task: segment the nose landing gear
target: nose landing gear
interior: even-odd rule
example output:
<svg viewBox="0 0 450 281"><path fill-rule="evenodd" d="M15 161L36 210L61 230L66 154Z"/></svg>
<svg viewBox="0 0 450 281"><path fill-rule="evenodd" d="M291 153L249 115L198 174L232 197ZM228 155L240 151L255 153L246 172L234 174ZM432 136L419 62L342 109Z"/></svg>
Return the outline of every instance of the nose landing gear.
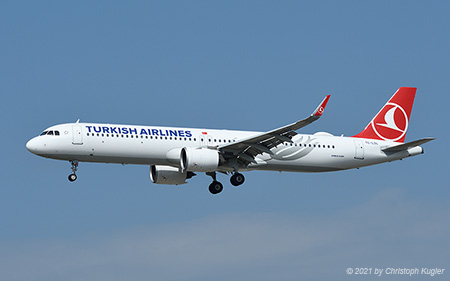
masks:
<svg viewBox="0 0 450 281"><path fill-rule="evenodd" d="M77 178L76 172L78 168L78 161L76 160L70 161L71 164L72 174L71 173L68 177L68 180L71 182L75 181Z"/></svg>

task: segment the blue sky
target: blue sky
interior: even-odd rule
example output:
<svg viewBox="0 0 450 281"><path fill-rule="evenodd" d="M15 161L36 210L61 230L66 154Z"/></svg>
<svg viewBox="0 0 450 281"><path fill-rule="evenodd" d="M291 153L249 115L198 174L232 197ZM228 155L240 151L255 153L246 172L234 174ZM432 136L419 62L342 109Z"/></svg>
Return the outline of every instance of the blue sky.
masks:
<svg viewBox="0 0 450 281"><path fill-rule="evenodd" d="M449 187L449 154L444 145L449 139L447 105L450 101L446 82L450 76L448 2L380 1L371 3L356 1L185 1L95 1L62 2L58 1L3 1L0 5L0 73L2 144L0 203L0 278L7 280L361 280L360 276L347 276L346 268L365 267L450 268ZM300 131L306 133L325 131L338 135L353 135L361 131L393 93L400 86L410 86L418 89L406 140L432 136L438 139L425 145L425 154L405 160L357 170L320 174L246 172L246 184L238 188L231 187L227 177L218 175L226 187L220 196L212 196L207 189L211 178L201 174L182 187L163 187L150 183L148 167L81 163L76 184L67 182L70 163L43 159L28 152L24 143L50 125L76 121L254 130L266 131L308 116L327 93L332 95L326 111L320 120ZM424 276L407 276L405 280L424 280ZM434 280L449 279L447 272ZM363 280L380 280L373 275ZM389 281L400 276L384 276Z"/></svg>

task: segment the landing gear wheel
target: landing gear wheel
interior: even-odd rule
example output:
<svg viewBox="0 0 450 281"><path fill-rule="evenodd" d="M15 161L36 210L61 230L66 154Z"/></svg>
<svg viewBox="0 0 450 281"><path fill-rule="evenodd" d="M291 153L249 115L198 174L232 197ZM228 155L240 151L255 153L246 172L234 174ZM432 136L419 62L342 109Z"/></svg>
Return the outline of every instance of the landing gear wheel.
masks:
<svg viewBox="0 0 450 281"><path fill-rule="evenodd" d="M210 184L209 189L209 191L213 194L217 194L221 192L222 192L223 188L223 186L220 182L216 181L214 181Z"/></svg>
<svg viewBox="0 0 450 281"><path fill-rule="evenodd" d="M231 184L234 186L238 186L244 183L245 179L244 175L240 173L234 173L234 174L230 179Z"/></svg>
<svg viewBox="0 0 450 281"><path fill-rule="evenodd" d="M72 182L76 180L77 178L76 174L70 174L68 177L69 181Z"/></svg>
<svg viewBox="0 0 450 281"><path fill-rule="evenodd" d="M78 168L78 161L76 160L70 161L71 164L72 174L69 175L68 178L70 182L74 182L77 179L76 172Z"/></svg>

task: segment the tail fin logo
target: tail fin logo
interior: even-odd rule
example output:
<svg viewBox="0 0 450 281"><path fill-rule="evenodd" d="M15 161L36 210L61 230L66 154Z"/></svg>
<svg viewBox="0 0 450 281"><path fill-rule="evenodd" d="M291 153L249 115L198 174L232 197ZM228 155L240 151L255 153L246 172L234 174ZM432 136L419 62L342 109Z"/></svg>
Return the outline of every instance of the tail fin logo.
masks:
<svg viewBox="0 0 450 281"><path fill-rule="evenodd" d="M325 109L321 106L318 111L319 114L322 115L324 110Z"/></svg>
<svg viewBox="0 0 450 281"><path fill-rule="evenodd" d="M406 134L408 126L408 116L405 110L398 104L389 102L384 107L378 115L372 120L371 124L373 129L377 136L384 140L391 141L396 141L401 139Z"/></svg>

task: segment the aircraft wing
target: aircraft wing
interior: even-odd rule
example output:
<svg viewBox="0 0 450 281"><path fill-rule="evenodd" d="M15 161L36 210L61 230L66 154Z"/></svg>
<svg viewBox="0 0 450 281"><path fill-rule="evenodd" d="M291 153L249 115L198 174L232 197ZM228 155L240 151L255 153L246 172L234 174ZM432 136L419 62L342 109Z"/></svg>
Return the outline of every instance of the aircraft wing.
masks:
<svg viewBox="0 0 450 281"><path fill-rule="evenodd" d="M270 149L284 142L292 142L291 138L297 134L295 131L319 119L323 113L330 96L328 94L324 99L309 117L291 124L266 132L231 143L218 146L219 151L231 153L246 165L252 162L255 162L254 157L259 154L265 153L272 154Z"/></svg>

